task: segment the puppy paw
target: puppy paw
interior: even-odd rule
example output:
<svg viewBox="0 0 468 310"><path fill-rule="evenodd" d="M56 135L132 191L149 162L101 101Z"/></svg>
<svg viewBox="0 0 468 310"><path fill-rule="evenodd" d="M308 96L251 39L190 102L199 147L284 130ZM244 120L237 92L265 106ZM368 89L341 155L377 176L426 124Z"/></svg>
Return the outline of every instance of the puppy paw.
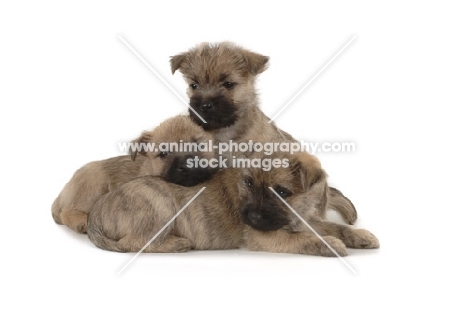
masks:
<svg viewBox="0 0 468 310"><path fill-rule="evenodd" d="M305 246L300 253L305 254L311 255L315 255L329 257L336 257L336 255L327 245L327 244L340 256L347 256L346 245L339 239L332 236L324 236L323 238L326 243L325 243L319 239L315 239Z"/></svg>
<svg viewBox="0 0 468 310"><path fill-rule="evenodd" d="M189 251L192 247L192 244L190 240L185 238L177 238L177 240L174 240L174 242L172 246L172 252L176 253L180 253Z"/></svg>
<svg viewBox="0 0 468 310"><path fill-rule="evenodd" d="M347 256L347 253L346 246L342 241L335 237L331 236L324 236L323 238L330 247L332 247L339 256ZM335 257L336 255L325 243L321 242L320 251L320 255L322 256L331 257Z"/></svg>
<svg viewBox="0 0 468 310"><path fill-rule="evenodd" d="M86 223L82 223L78 225L77 225L74 230L79 233L82 234L86 234L87 232L87 225Z"/></svg>
<svg viewBox="0 0 468 310"><path fill-rule="evenodd" d="M78 214L73 217L73 220L70 226L70 228L74 230L76 232L82 234L86 234L87 232L87 214Z"/></svg>
<svg viewBox="0 0 468 310"><path fill-rule="evenodd" d="M87 232L87 219L88 217L86 213L79 211L72 211L68 210L63 212L61 216L62 222L71 229L78 233L82 234L86 234Z"/></svg>
<svg viewBox="0 0 468 310"><path fill-rule="evenodd" d="M368 231L364 229L357 229L351 231L346 237L344 241L348 247L352 248L363 249L375 249L380 247L379 240L373 234Z"/></svg>

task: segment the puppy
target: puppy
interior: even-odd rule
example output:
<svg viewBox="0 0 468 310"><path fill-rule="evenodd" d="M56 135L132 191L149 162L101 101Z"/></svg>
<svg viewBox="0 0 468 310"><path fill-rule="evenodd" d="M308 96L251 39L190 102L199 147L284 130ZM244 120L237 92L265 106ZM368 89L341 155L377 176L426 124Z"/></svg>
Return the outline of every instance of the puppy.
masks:
<svg viewBox="0 0 468 310"><path fill-rule="evenodd" d="M380 247L378 239L368 231L363 229L354 229L347 226L329 222L325 220L325 214L330 199L336 192L331 192L326 180L327 176L317 159L308 153L300 153L293 156L290 160L292 166L285 169L273 169L267 172L257 168L242 169L241 182L239 187L241 215L244 223L248 226L244 232L244 246L250 250L270 252L304 254L327 256L336 255L290 210L289 205L341 256L347 256L346 247L352 248L371 249ZM265 156L253 155L260 159Z"/></svg>
<svg viewBox="0 0 468 310"><path fill-rule="evenodd" d="M141 151L131 149L131 155L116 157L89 163L77 171L63 189L52 205L52 216L57 224L64 224L79 233L87 233L87 216L96 201L102 196L122 184L142 175L155 175L160 176L162 180L184 186L193 186L208 179L215 173L217 169L205 169L186 166L187 159L196 156L204 158L213 157L213 153L192 152L188 153L180 152L175 153L167 152L150 152L141 147ZM213 136L191 121L189 117L181 115L169 119L163 122L151 132L144 132L140 137L133 141L134 144L153 146L156 151L161 143L179 143L181 139L184 142L207 143Z"/></svg>
<svg viewBox="0 0 468 310"><path fill-rule="evenodd" d="M270 187L305 218L311 220L325 236L325 240L341 255L346 255L346 246L361 248L378 248L378 240L370 233L364 230L354 230L346 226L324 222L323 218L329 193L325 174L316 158L307 153L293 154L277 153L270 157L255 155L250 162L251 167L242 169L230 168L220 170L214 178L193 187L183 189L178 185L165 182L161 177L149 176L137 178L102 196L95 204L88 217L88 237L99 248L112 251L125 252L138 252L159 232L158 236L145 248L143 252L184 252L191 249L202 250L230 249L244 247L252 250L272 252L297 253L314 255L333 256L333 252L311 232L304 229L299 220L270 189ZM274 169L263 169L267 160L278 160L281 165ZM191 203L187 205L202 188L205 188ZM187 207L171 222L174 217L185 206Z"/></svg>
<svg viewBox="0 0 468 310"><path fill-rule="evenodd" d="M275 140L295 141L292 136L276 127L260 109L255 84L257 75L266 70L269 58L260 54L252 52L229 42L203 43L181 54L171 57L170 63L173 75L179 69L188 84L187 94L190 99L190 105L193 110L189 110L191 118L206 130L213 133L215 140L219 142L238 141L251 141L268 142ZM357 212L351 201L338 190L331 188L331 194L329 208L337 210L348 224L353 224L357 218ZM193 111L197 112L206 122L205 124ZM229 154L237 156L240 154Z"/></svg>
<svg viewBox="0 0 468 310"><path fill-rule="evenodd" d="M272 123L268 123L269 120L260 109L255 87L256 77L266 69L268 57L246 50L229 42L213 43L203 43L184 53L171 57L170 61L172 73L179 70L188 84L187 94L190 100L190 105L193 110L189 110L191 118L209 132L213 132L215 140L226 142L230 140L251 140L259 141L275 139L293 140L290 135L280 130ZM194 109L206 122L205 124L193 111Z"/></svg>

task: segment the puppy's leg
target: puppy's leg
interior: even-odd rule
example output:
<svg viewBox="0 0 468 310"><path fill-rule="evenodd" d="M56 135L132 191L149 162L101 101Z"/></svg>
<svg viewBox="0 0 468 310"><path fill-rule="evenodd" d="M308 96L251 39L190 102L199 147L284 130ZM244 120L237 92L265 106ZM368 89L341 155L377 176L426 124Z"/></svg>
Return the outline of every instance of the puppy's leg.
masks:
<svg viewBox="0 0 468 310"><path fill-rule="evenodd" d="M331 257L335 255L325 243L324 243L312 233L306 232L289 232L284 230L280 230L267 232L263 232L255 230L249 227L246 231L245 240L245 245L249 250L282 253L303 254L325 256ZM323 239L341 256L346 256L347 254L345 244L340 240L332 236L324 236Z"/></svg>
<svg viewBox="0 0 468 310"><path fill-rule="evenodd" d="M337 238L343 241L346 246L350 248L367 249L374 249L380 247L379 241L373 234L368 231L364 229L354 229L345 225L328 222L317 221L313 221L309 223L317 232L319 234L323 236L332 236Z"/></svg>
<svg viewBox="0 0 468 310"><path fill-rule="evenodd" d="M108 181L107 176L100 162L92 162L77 170L70 181L66 184L62 191L54 202L52 208L52 215L56 223L66 225L76 232L84 234L87 232L87 215L92 208L95 202L108 191Z"/></svg>
<svg viewBox="0 0 468 310"><path fill-rule="evenodd" d="M88 236L93 243L98 247L105 250L120 252L138 252L144 248L143 252L148 253L173 253L186 252L192 248L192 243L188 239L171 235L164 235L164 232L146 247L145 246L154 236L148 236L144 238L140 236L136 237L132 234L126 236L118 240L111 239L98 227L92 224L88 228Z"/></svg>
<svg viewBox="0 0 468 310"><path fill-rule="evenodd" d="M84 212L73 210L63 210L61 214L60 215L62 221L64 225L66 225L75 231L82 234L86 234L87 230L87 214Z"/></svg>
<svg viewBox="0 0 468 310"><path fill-rule="evenodd" d="M149 245L143 252L148 253L178 253L185 252L189 251L192 247L192 243L189 239L172 235L168 235L162 242L154 242Z"/></svg>

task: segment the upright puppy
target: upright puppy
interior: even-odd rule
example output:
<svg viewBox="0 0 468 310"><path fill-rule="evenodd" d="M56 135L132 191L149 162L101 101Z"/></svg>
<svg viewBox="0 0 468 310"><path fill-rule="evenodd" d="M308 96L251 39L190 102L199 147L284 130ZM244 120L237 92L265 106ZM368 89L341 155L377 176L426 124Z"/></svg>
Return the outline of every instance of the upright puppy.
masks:
<svg viewBox="0 0 468 310"><path fill-rule="evenodd" d="M241 169L229 168L219 171L216 177L201 184L181 190L180 186L165 182L160 177L148 176L137 178L102 196L91 211L88 218L88 237L97 247L108 250L122 252L138 252L204 187L203 191L144 250L144 252L183 252L192 249L201 250L227 249L243 247L254 250L273 252L300 253L314 255L332 256L333 252L311 232L304 230L299 220L270 189L271 188L305 218L311 221L325 235L324 239L341 255L346 255L346 246L361 248L375 248L379 246L377 239L369 231L352 229L347 226L324 222L323 218L328 196L328 189L325 173L316 159L312 155L303 153L293 155L277 153L269 157L255 155L250 162L250 168ZM274 169L264 169L268 160L279 160L283 165Z"/></svg>
<svg viewBox="0 0 468 310"><path fill-rule="evenodd" d="M268 123L269 120L260 109L255 87L256 77L266 69L268 57L252 52L228 42L219 43L203 43L184 53L171 57L170 61L172 72L179 70L188 84L187 94L190 100L190 105L206 122L205 124L193 111L189 110L191 118L208 131L213 132L215 140L226 142L230 140L251 140L260 141L276 139L294 140L290 135L280 130L272 123Z"/></svg>
<svg viewBox="0 0 468 310"><path fill-rule="evenodd" d="M163 151L157 151L161 143L174 143L179 144L180 140L190 143L206 143L213 138L211 134L192 122L188 116L181 115L169 119L163 122L151 132L145 132L138 138L132 142L133 146L141 148L130 151L131 155L111 158L104 160L92 162L77 170L71 179L65 186L52 205L52 216L56 223L66 225L78 233L87 233L87 215L96 201L102 196L118 186L131 180L138 176L147 175L158 175L165 181L185 186L193 186L208 179L215 173L217 169L204 169L187 166L187 159L196 156L204 158L210 157L214 154L198 152L181 152L174 153ZM154 148L153 152L144 147Z"/></svg>
<svg viewBox="0 0 468 310"><path fill-rule="evenodd" d="M172 73L179 70L188 84L187 94L190 99L190 106L207 122L205 123L190 109L190 115L194 121L213 134L215 139L220 142L251 140L261 142L268 142L275 140L295 141L292 136L276 127L273 123L269 123L269 118L260 110L255 85L257 75L266 70L269 58L260 54L252 52L229 42L203 43L184 53L171 57L170 61ZM357 220L357 212L352 202L339 191L333 188L329 188L333 194L330 198L329 207L339 212L347 223L352 224Z"/></svg>

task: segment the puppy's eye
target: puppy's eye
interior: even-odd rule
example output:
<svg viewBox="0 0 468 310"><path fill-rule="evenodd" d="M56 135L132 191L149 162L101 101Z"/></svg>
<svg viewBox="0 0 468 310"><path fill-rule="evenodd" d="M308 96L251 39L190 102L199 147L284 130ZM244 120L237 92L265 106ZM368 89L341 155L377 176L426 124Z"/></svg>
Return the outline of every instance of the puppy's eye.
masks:
<svg viewBox="0 0 468 310"><path fill-rule="evenodd" d="M227 89L231 89L234 85L234 83L230 82L226 82L222 84L224 88L225 87Z"/></svg>
<svg viewBox="0 0 468 310"><path fill-rule="evenodd" d="M247 187L252 188L253 186L253 182L251 178L248 178L244 180L244 181L247 186Z"/></svg>
<svg viewBox="0 0 468 310"><path fill-rule="evenodd" d="M279 187L275 188L276 193L283 198L286 198L292 195L290 191L282 187Z"/></svg>
<svg viewBox="0 0 468 310"><path fill-rule="evenodd" d="M282 198L284 198L288 197L288 193L287 193L284 191L279 191L278 195L279 194Z"/></svg>
<svg viewBox="0 0 468 310"><path fill-rule="evenodd" d="M194 90L198 88L198 84L190 84L190 87Z"/></svg>
<svg viewBox="0 0 468 310"><path fill-rule="evenodd" d="M162 151L159 155L160 158L164 158L168 156L169 153L166 151Z"/></svg>

